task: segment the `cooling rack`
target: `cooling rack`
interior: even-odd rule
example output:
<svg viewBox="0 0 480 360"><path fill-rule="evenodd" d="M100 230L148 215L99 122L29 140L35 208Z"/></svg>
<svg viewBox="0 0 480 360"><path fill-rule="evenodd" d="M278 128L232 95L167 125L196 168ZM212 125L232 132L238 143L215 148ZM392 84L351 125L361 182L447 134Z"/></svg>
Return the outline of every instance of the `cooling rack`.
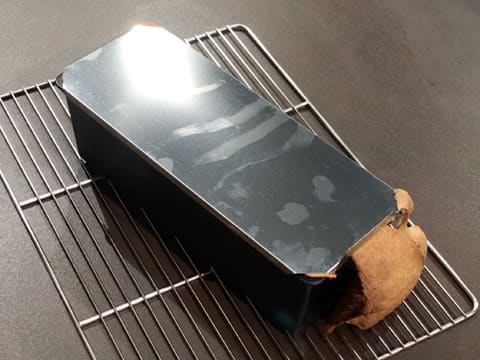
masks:
<svg viewBox="0 0 480 360"><path fill-rule="evenodd" d="M239 298L228 290L213 268L200 272L176 238L165 239L160 228L154 226L146 211L128 206L107 178L91 178L77 151L66 101L60 89L50 80L0 96L0 177L65 306L90 358L151 359L187 359L191 358L236 359L385 359L467 319L476 313L479 303L464 283L431 243L425 269L415 290L397 310L368 332L341 325L334 333L326 335L317 323L300 335L294 336L271 326L262 318L248 298ZM363 166L358 159L251 30L238 23L188 38L186 42L255 91Z"/></svg>

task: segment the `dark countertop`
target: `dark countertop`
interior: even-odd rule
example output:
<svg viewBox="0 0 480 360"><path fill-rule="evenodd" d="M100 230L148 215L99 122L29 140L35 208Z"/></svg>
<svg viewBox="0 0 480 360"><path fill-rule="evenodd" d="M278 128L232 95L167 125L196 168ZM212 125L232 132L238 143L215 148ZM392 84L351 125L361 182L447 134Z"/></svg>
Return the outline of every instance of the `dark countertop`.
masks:
<svg viewBox="0 0 480 360"><path fill-rule="evenodd" d="M243 23L251 27L369 169L392 185L408 189L416 201L415 221L423 226L432 241L476 295L480 294L478 274L480 198L480 100L480 5L474 1L422 1L394 3L373 2L367 6L351 1L253 1L231 2L210 0L201 2L119 1L104 0L99 2L53 1L10 2L3 4L0 25L0 93L56 76L68 63L126 30L139 21L156 21L182 38L230 23ZM0 264L1 279L0 284L0 348L4 358L58 358L83 353L79 339L70 323L47 274L26 233L18 226L4 191L0 188L2 218ZM480 323L476 317L394 357L400 359L432 358L441 359L471 359L480 353L478 338Z"/></svg>

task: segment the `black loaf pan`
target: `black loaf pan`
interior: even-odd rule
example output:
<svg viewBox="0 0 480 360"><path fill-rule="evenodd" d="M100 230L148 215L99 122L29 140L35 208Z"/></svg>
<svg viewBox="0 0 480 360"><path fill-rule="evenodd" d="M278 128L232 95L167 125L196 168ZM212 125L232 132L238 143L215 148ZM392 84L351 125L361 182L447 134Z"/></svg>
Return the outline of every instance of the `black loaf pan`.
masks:
<svg viewBox="0 0 480 360"><path fill-rule="evenodd" d="M132 202L146 209L162 232L176 235L196 262L202 266L212 266L229 286L243 296L248 296L261 314L276 326L297 332L331 309L354 269L345 262L347 255L375 227L391 220L397 210L392 188L359 166L224 72L163 28L152 26L137 26L130 31L68 66L57 80L67 97L79 151L93 176L106 176ZM331 280L322 276L337 273L337 279Z"/></svg>

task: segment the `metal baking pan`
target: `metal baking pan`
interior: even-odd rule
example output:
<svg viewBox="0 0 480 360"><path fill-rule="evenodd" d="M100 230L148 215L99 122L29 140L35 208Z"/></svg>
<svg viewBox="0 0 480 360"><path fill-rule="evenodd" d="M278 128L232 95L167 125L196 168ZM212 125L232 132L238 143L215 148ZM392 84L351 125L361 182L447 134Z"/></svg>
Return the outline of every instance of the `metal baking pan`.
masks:
<svg viewBox="0 0 480 360"><path fill-rule="evenodd" d="M347 255L375 226L392 221L397 211L393 189L253 92L164 29L150 26L137 26L129 32L71 64L57 80L67 96L79 152L93 175L106 175L133 202L138 202L155 214L156 221L169 224L189 235L190 229L202 229L202 236L181 238L194 239L183 244L200 264L213 265L230 286L251 298L262 313L277 326L297 332L328 310L341 291L342 278L349 277L350 266L342 266ZM335 271L341 279L328 280Z"/></svg>

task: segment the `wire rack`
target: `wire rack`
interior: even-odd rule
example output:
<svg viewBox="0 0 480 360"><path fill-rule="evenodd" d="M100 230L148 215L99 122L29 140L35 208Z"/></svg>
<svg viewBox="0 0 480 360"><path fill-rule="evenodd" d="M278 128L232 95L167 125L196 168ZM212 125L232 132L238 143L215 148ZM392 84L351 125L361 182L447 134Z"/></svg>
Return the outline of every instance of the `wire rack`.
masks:
<svg viewBox="0 0 480 360"><path fill-rule="evenodd" d="M418 284L408 299L391 315L372 329L362 332L344 325L328 336L317 323L298 337L277 329L264 321L248 298L238 298L227 289L213 269L201 273L176 239L165 239L144 210L127 207L122 197L106 178L91 178L76 149L68 109L62 93L52 80L0 96L0 177L23 223L52 279L90 358L187 359L191 358L270 359L383 359L445 330L474 315L478 306L477 300L454 271L430 243L426 267ZM231 25L184 40L265 98L361 164L352 152L250 29L242 25Z"/></svg>

